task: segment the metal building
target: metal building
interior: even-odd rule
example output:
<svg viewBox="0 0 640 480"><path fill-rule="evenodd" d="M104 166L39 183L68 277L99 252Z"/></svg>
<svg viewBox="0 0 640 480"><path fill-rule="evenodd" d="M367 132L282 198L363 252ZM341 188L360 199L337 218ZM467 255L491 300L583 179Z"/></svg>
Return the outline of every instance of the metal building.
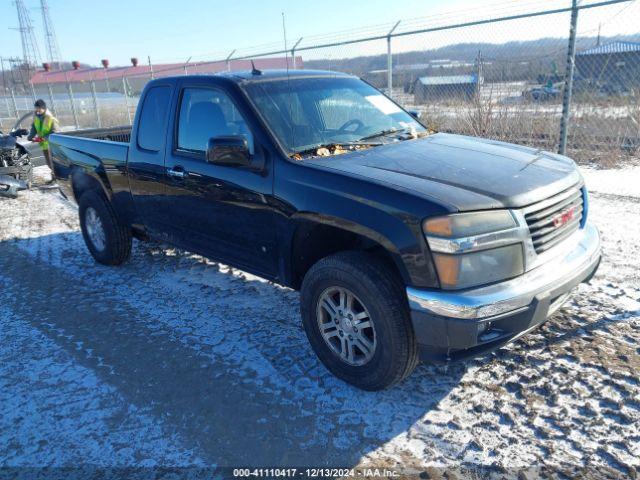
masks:
<svg viewBox="0 0 640 480"><path fill-rule="evenodd" d="M620 92L640 87L640 43L636 42L616 41L594 47L576 54L576 67L581 79L604 89Z"/></svg>
<svg viewBox="0 0 640 480"><path fill-rule="evenodd" d="M427 76L419 77L415 82L413 89L416 104L423 104L435 100L447 98L455 98L470 99L475 95L483 79L476 74L469 74L467 75L433 76Z"/></svg>

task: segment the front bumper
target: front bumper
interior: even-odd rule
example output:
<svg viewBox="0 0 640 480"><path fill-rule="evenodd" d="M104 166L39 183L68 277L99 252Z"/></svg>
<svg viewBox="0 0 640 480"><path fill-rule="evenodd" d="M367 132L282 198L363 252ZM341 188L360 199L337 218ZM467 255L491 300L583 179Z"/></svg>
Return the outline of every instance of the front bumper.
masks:
<svg viewBox="0 0 640 480"><path fill-rule="evenodd" d="M519 277L492 285L457 291L427 290L408 287L407 292L413 326L423 359L435 359L444 357L450 359L472 356L500 347L541 324L559 308L568 297L571 290L580 283L591 279L598 267L601 256L599 233L595 226L588 223L558 248L559 255Z"/></svg>

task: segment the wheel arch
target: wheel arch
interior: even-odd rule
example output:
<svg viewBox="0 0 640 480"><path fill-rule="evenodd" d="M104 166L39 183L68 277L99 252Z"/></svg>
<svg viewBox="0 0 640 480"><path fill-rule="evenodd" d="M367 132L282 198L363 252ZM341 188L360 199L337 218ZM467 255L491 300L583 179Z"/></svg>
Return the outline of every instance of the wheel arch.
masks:
<svg viewBox="0 0 640 480"><path fill-rule="evenodd" d="M296 226L290 242L290 253L287 283L294 289L299 289L306 273L316 263L323 258L342 251L354 250L368 252L383 260L404 284L408 284L410 277L402 261L400 253L390 240L377 232L358 224L341 219L310 214L298 214L295 218Z"/></svg>
<svg viewBox="0 0 640 480"><path fill-rule="evenodd" d="M107 199L111 200L112 196L112 192L106 176L94 170L87 170L78 167L74 169L71 175L71 183L74 196L77 202L86 191L93 190L97 191L104 195Z"/></svg>

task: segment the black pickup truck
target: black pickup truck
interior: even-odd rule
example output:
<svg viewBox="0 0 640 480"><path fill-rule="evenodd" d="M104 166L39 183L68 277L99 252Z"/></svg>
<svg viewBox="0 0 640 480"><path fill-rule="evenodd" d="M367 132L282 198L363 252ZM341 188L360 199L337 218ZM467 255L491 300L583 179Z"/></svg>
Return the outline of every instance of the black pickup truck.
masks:
<svg viewBox="0 0 640 480"><path fill-rule="evenodd" d="M55 174L65 196L78 202L82 233L90 253L100 263L114 266L127 261L133 238L159 240L209 257L301 291L301 318L312 348L329 371L353 385L368 390L384 389L408 376L420 360L456 359L475 355L499 347L541 324L560 307L576 284L591 279L600 261L599 231L587 221L587 194L581 174L571 159L552 153L490 140L430 132L416 118L364 81L349 75L320 71L254 71L246 73L166 78L150 81L142 95L133 127L51 135Z"/></svg>

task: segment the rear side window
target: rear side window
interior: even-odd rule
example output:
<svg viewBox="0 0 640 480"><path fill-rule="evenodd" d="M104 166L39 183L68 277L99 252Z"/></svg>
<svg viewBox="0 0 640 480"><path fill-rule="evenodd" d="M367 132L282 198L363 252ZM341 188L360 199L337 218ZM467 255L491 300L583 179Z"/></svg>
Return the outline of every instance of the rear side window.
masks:
<svg viewBox="0 0 640 480"><path fill-rule="evenodd" d="M150 89L146 94L139 121L137 142L140 148L153 151L160 151L164 143L164 138L165 128L169 106L171 90L169 86L157 86Z"/></svg>

